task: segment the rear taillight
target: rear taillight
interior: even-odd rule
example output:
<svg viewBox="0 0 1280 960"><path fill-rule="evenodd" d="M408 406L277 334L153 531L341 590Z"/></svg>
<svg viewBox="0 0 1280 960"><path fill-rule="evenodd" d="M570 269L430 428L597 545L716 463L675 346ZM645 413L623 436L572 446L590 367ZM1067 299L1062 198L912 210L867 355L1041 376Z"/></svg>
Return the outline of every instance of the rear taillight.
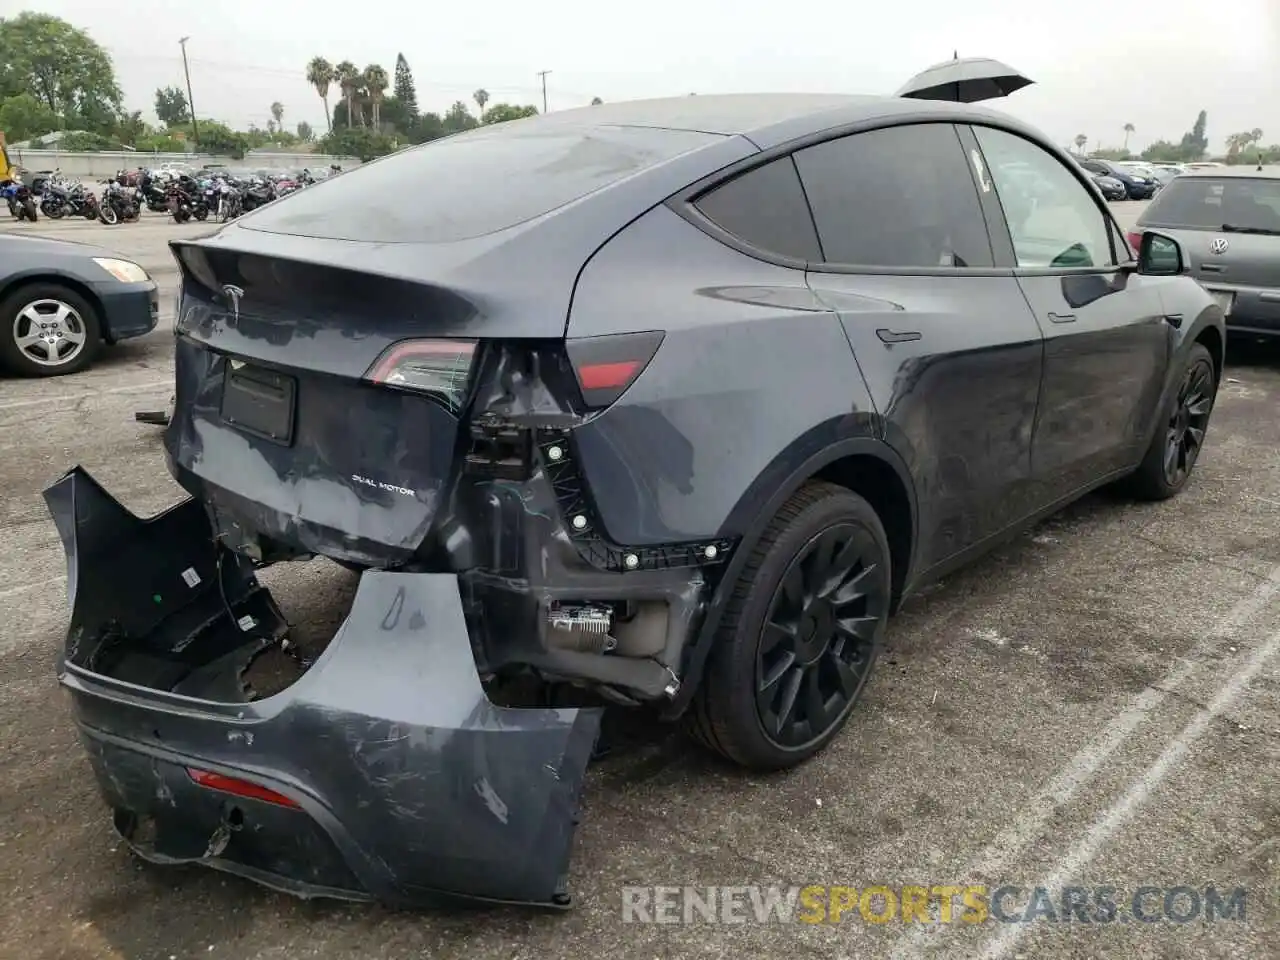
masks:
<svg viewBox="0 0 1280 960"><path fill-rule="evenodd" d="M1139 252L1142 240L1142 232L1138 231L1131 231L1126 234L1127 240L1134 253Z"/></svg>
<svg viewBox="0 0 1280 960"><path fill-rule="evenodd" d="M665 335L662 331L647 331L635 333L610 335L567 340L566 350L587 407L597 409L610 405L622 395L643 371L656 353Z"/></svg>
<svg viewBox="0 0 1280 960"><path fill-rule="evenodd" d="M292 799L282 794L253 782L216 773L189 767L187 772L192 781L205 788L245 798L258 800L289 808L300 809L300 805Z"/></svg>
<svg viewBox="0 0 1280 960"><path fill-rule="evenodd" d="M458 412L465 401L476 350L476 340L431 340L423 339L398 342L387 349L365 374L365 379L376 384L425 394L442 403L452 412Z"/></svg>

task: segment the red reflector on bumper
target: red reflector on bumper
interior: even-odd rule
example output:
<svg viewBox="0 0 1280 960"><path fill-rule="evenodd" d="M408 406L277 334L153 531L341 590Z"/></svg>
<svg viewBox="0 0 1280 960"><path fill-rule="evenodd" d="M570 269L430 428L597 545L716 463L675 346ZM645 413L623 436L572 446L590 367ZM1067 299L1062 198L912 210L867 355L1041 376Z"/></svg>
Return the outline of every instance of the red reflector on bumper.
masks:
<svg viewBox="0 0 1280 960"><path fill-rule="evenodd" d="M300 805L289 797L252 782L194 768L187 768L188 775L197 784L206 788L247 798L254 799L290 808L300 809Z"/></svg>
<svg viewBox="0 0 1280 960"><path fill-rule="evenodd" d="M577 368L581 385L584 390L616 388L628 386L640 365L639 360L585 365Z"/></svg>

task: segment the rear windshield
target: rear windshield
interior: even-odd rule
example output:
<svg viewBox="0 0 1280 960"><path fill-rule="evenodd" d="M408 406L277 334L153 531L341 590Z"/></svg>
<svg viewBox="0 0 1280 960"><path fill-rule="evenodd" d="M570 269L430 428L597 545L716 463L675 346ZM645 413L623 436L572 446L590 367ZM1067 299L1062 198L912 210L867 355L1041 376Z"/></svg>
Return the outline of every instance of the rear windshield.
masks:
<svg viewBox="0 0 1280 960"><path fill-rule="evenodd" d="M480 236L523 223L652 166L722 138L714 134L682 130L628 127L562 129L533 127L523 131L486 128L404 150L288 196L245 219L246 229L330 239L396 243L448 242Z"/></svg>
<svg viewBox="0 0 1280 960"><path fill-rule="evenodd" d="M1280 179L1237 177L1179 176L1171 181L1157 196L1139 220L1141 226L1154 225L1221 231L1226 226L1248 230L1280 231Z"/></svg>

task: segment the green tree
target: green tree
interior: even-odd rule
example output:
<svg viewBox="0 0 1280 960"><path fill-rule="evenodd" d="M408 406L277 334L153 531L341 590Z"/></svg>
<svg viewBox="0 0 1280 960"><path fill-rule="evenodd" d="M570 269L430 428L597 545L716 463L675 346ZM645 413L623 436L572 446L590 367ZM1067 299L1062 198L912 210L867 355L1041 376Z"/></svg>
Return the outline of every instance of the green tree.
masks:
<svg viewBox="0 0 1280 960"><path fill-rule="evenodd" d="M324 106L326 118L331 133L332 130L332 121L329 108L328 97L329 88L335 77L335 71L329 61L322 57L316 56L307 65L307 81L314 87Z"/></svg>
<svg viewBox="0 0 1280 960"><path fill-rule="evenodd" d="M1207 118L1207 112L1201 109L1191 131L1183 135L1180 146L1182 155L1180 159L1191 162L1202 160L1208 150L1208 141L1206 136Z"/></svg>
<svg viewBox="0 0 1280 960"><path fill-rule="evenodd" d="M301 142L308 143L313 142L315 138L314 132L310 124L305 121L301 121L297 124L296 131L296 135Z"/></svg>
<svg viewBox="0 0 1280 960"><path fill-rule="evenodd" d="M158 88L155 92L155 110L160 123L166 127L178 126L190 121L187 97L181 89L175 86L168 86L163 88Z"/></svg>
<svg viewBox="0 0 1280 960"><path fill-rule="evenodd" d="M243 159L245 152L252 146L248 134L232 130L225 124L213 120L203 119L199 123L199 143L202 150L211 154L227 156L233 159ZM192 135L190 129L187 130L188 137Z"/></svg>
<svg viewBox="0 0 1280 960"><path fill-rule="evenodd" d="M274 125L274 131L283 131L282 122L284 111L283 104L278 101L274 101L270 106L270 111Z"/></svg>
<svg viewBox="0 0 1280 960"><path fill-rule="evenodd" d="M488 91L481 87L475 91L472 96L473 100L477 103L479 110L479 115L483 118L486 103L490 101L490 95Z"/></svg>
<svg viewBox="0 0 1280 960"><path fill-rule="evenodd" d="M354 100L360 85L360 73L352 62L348 60L343 60L334 69L335 80L339 83L346 109L346 123L348 127L354 126L353 113Z"/></svg>
<svg viewBox="0 0 1280 960"><path fill-rule="evenodd" d="M1156 162L1179 162L1182 158L1182 151L1180 145L1164 140L1159 140L1149 145L1141 154L1141 160Z"/></svg>
<svg viewBox="0 0 1280 960"><path fill-rule="evenodd" d="M0 100L28 92L54 112L62 115L67 126L85 126L102 133L113 127L120 112L121 96L109 55L83 31L55 16L27 11L11 19L0 19Z"/></svg>
<svg viewBox="0 0 1280 960"><path fill-rule="evenodd" d="M1083 153L1088 140L1087 134L1077 134L1073 141L1077 149L1077 153Z"/></svg>
<svg viewBox="0 0 1280 960"><path fill-rule="evenodd" d="M482 121L485 125L534 116L538 114L537 108L531 105L518 106L505 103L499 103L490 108L483 116Z"/></svg>
<svg viewBox="0 0 1280 960"><path fill-rule="evenodd" d="M366 162L392 152L395 148L395 144L391 137L369 128L355 127L342 127L322 138L319 142L319 148L324 153L337 156L354 156Z"/></svg>
<svg viewBox="0 0 1280 960"><path fill-rule="evenodd" d="M137 142L148 134L148 126L142 117L141 111L135 111L131 113L122 113L116 125L115 133L121 144L136 147Z"/></svg>
<svg viewBox="0 0 1280 960"><path fill-rule="evenodd" d="M470 113L464 101L459 100L454 103L445 114L443 118L444 129L449 133L455 133L474 128L479 124L476 118Z"/></svg>
<svg viewBox="0 0 1280 960"><path fill-rule="evenodd" d="M411 70L403 54L398 52L394 72L394 97L400 104L405 114L410 120L418 117L418 107L416 99L416 89Z"/></svg>
<svg viewBox="0 0 1280 960"><path fill-rule="evenodd" d="M59 116L44 103L31 94L23 93L0 100L0 129L10 142L19 142L55 131L59 126Z"/></svg>
<svg viewBox="0 0 1280 960"><path fill-rule="evenodd" d="M372 124L375 129L381 129L380 123L381 121L380 110L390 79L384 68L377 64L371 64L366 67L363 75L364 87L370 101L372 110Z"/></svg>

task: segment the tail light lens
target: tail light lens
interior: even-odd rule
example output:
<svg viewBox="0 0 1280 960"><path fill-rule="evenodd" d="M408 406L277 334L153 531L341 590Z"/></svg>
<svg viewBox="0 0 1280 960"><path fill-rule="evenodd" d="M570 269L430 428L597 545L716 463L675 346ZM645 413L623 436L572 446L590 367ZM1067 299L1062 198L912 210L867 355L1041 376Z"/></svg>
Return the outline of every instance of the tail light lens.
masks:
<svg viewBox="0 0 1280 960"><path fill-rule="evenodd" d="M663 331L646 331L635 333L611 335L567 340L566 350L585 403L589 408L598 409L612 404L626 391L647 366L659 348L665 335Z"/></svg>
<svg viewBox="0 0 1280 960"><path fill-rule="evenodd" d="M465 401L477 345L475 340L438 340L420 339L396 343L384 352L365 375L366 380L379 385L425 394L442 403L452 412L457 413Z"/></svg>
<svg viewBox="0 0 1280 960"><path fill-rule="evenodd" d="M258 800L289 808L300 809L300 805L289 797L255 783L249 781L195 768L187 768L187 772L192 781L203 787L241 797Z"/></svg>
<svg viewBox="0 0 1280 960"><path fill-rule="evenodd" d="M1142 240L1142 231L1129 231L1126 235L1127 240L1135 255L1140 251Z"/></svg>

